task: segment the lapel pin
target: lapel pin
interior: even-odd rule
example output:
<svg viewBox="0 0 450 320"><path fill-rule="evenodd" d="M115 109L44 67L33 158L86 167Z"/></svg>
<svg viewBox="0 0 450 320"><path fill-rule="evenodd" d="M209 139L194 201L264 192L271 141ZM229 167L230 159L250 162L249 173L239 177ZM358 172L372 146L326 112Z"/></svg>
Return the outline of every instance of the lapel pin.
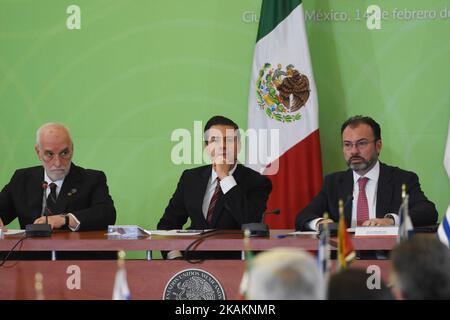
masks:
<svg viewBox="0 0 450 320"><path fill-rule="evenodd" d="M69 193L66 195L70 196L74 195L77 191L78 190L74 188L72 189L71 189Z"/></svg>

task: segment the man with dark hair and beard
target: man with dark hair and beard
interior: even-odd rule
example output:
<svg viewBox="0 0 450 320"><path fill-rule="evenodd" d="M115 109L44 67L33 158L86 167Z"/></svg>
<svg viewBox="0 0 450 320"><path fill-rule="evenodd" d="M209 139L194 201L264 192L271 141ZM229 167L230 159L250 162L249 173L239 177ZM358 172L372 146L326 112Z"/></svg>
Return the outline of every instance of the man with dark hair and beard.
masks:
<svg viewBox="0 0 450 320"><path fill-rule="evenodd" d="M338 202L341 198L344 202L344 214L347 226L355 227L359 225L364 226L387 226L399 224L399 218L397 214L402 201L402 185L406 185L406 192L409 196L409 214L414 227L436 224L438 214L434 204L428 200L421 189L418 177L415 173L407 171L381 163L378 159L382 146L380 125L370 117L362 116L354 116L345 121L341 128L343 154L349 170L330 174L325 177L322 189L309 205L304 208L296 217L296 230L317 230L320 224L339 221ZM322 219L324 212L328 212L331 219Z"/></svg>

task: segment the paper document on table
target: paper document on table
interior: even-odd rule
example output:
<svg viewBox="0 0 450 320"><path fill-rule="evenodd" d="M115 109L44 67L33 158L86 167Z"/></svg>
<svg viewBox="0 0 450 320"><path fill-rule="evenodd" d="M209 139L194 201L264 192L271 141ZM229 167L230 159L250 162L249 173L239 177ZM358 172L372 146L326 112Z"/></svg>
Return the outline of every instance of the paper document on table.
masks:
<svg viewBox="0 0 450 320"><path fill-rule="evenodd" d="M319 233L316 231L296 231L294 232L288 233L288 235L314 235Z"/></svg>
<svg viewBox="0 0 450 320"><path fill-rule="evenodd" d="M2 231L3 235L13 235L20 234L25 232L25 230L17 229L9 229L6 231Z"/></svg>
<svg viewBox="0 0 450 320"><path fill-rule="evenodd" d="M177 229L175 230L150 230L151 234L153 235L172 236L184 236L199 235L208 230L183 230Z"/></svg>
<svg viewBox="0 0 450 320"><path fill-rule="evenodd" d="M108 227L108 232L106 235L111 238L116 237L131 239L135 239L150 236L151 234L149 231L142 228L136 225L111 225L109 226Z"/></svg>

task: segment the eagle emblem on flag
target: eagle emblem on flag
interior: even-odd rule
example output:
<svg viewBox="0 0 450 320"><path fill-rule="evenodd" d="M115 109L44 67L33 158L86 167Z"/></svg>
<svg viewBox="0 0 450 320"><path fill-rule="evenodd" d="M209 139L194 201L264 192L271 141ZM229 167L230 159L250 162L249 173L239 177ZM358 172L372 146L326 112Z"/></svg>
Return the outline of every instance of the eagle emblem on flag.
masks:
<svg viewBox="0 0 450 320"><path fill-rule="evenodd" d="M265 112L267 116L281 122L292 122L301 119L300 108L304 106L308 100L310 93L310 87L308 77L300 72L291 64L287 65L285 70L280 63L276 67L272 67L270 63L266 63L259 71L256 86L256 99L259 107Z"/></svg>

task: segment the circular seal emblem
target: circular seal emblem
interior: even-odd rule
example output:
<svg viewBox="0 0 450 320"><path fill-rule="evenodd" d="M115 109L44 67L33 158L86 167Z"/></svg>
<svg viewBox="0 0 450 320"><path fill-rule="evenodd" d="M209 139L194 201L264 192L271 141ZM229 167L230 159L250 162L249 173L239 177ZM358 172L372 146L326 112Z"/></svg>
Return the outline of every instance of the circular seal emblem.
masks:
<svg viewBox="0 0 450 320"><path fill-rule="evenodd" d="M170 279L166 285L163 296L163 300L225 300L225 293L222 286L216 278L206 271L199 269L186 269L177 273Z"/></svg>
<svg viewBox="0 0 450 320"><path fill-rule="evenodd" d="M292 122L301 119L300 108L306 104L310 94L310 88L309 81L306 75L302 74L290 63L284 70L282 65L278 64L276 67L272 67L270 63L265 63L264 67L259 70L256 86L256 98L258 105L265 113L268 117L281 122Z"/></svg>

